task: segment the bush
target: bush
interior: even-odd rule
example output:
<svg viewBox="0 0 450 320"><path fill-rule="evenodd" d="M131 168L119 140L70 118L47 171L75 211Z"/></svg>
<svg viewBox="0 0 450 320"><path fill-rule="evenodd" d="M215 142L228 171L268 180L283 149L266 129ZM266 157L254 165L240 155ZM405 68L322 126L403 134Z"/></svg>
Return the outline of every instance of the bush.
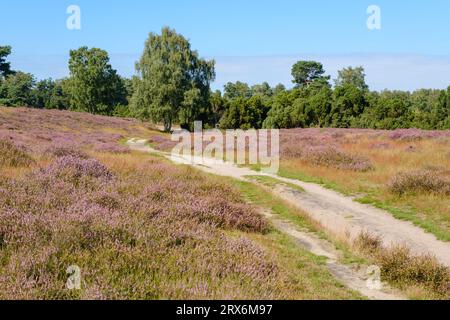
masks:
<svg viewBox="0 0 450 320"><path fill-rule="evenodd" d="M64 156L57 159L48 167L41 170L41 177L47 177L53 179L59 179L70 182L77 183L83 180L97 179L107 181L112 180L113 175L105 166L95 159L86 159L70 156Z"/></svg>
<svg viewBox="0 0 450 320"><path fill-rule="evenodd" d="M446 267L440 264L434 257L427 255L412 255L407 247L398 246L390 249L381 251L378 257L377 261L380 265L382 272L382 277L391 282L401 285L422 285L443 296L449 297L450 291L450 270Z"/></svg>
<svg viewBox="0 0 450 320"><path fill-rule="evenodd" d="M419 285L445 298L450 297L450 270L446 266L442 265L431 255L413 255L408 248L404 246L383 247L381 236L365 232L363 232L355 239L354 244L358 250L368 255L381 269L383 280L387 281L401 287Z"/></svg>
<svg viewBox="0 0 450 320"><path fill-rule="evenodd" d="M28 155L24 149L7 140L0 140L0 166L8 166L15 167L28 166L34 162L30 155Z"/></svg>
<svg viewBox="0 0 450 320"><path fill-rule="evenodd" d="M72 147L58 146L52 146L45 151L45 154L53 156L59 158L69 156L82 159L88 159L89 157L87 154L77 149Z"/></svg>
<svg viewBox="0 0 450 320"><path fill-rule="evenodd" d="M310 163L314 165L319 165L341 169L347 170L358 171L363 172L368 171L373 169L373 166L369 159L342 151L332 146L317 146L315 147L306 147L301 154L301 158Z"/></svg>
<svg viewBox="0 0 450 320"><path fill-rule="evenodd" d="M400 196L409 193L431 193L449 195L450 193L450 182L443 179L435 172L431 170L415 170L417 171L403 172L399 173L391 179L391 180L388 184L388 190L392 193Z"/></svg>

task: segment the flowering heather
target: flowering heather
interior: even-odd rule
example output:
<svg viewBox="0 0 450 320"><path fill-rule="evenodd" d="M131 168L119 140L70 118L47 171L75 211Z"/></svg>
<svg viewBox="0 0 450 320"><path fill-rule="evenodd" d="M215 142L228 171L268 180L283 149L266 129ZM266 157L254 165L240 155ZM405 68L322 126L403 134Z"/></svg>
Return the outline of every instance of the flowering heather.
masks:
<svg viewBox="0 0 450 320"><path fill-rule="evenodd" d="M0 139L13 140L16 144L26 146L35 153L43 153L51 148L69 148L81 150L88 149L96 149L102 152L122 153L125 152L124 148L118 145L120 140L126 137L131 137L148 135L148 131L144 130L137 120L99 116L94 116L90 114L66 111L54 110L41 110L22 108L0 108Z"/></svg>
<svg viewBox="0 0 450 320"><path fill-rule="evenodd" d="M108 153L119 154L123 154L130 153L130 149L124 146L122 146L115 144L108 143L110 144L108 144L104 143L106 144L101 144L96 146L93 150L97 152Z"/></svg>
<svg viewBox="0 0 450 320"><path fill-rule="evenodd" d="M89 156L87 154L80 150L73 147L67 146L52 146L45 150L45 154L48 155L59 158L68 156L77 158L82 159L87 159Z"/></svg>
<svg viewBox="0 0 450 320"><path fill-rule="evenodd" d="M76 179L80 179L85 177L92 178L103 179L107 181L112 179L112 173L103 165L95 159L84 159L76 157L70 156L65 156L56 159L48 168L42 169L40 173L45 176L60 178L64 180L68 178L70 180Z"/></svg>
<svg viewBox="0 0 450 320"><path fill-rule="evenodd" d="M233 238L226 236L222 229L235 229L254 232L263 232L268 228L265 220L241 200L238 193L217 178L208 177L190 168L176 167L153 160L141 161L126 155L119 155L113 157L130 157L124 159L133 170L117 172L94 159L68 149L53 149L55 158L50 164L32 171L20 178L0 178L0 259L3 263L0 268L0 299L68 299L73 298L96 299L152 299L165 298L204 299L287 298L295 296L275 262L255 243L243 237ZM69 265L78 265L82 272L82 290L69 291L65 287L67 276L65 271Z"/></svg>
<svg viewBox="0 0 450 320"><path fill-rule="evenodd" d="M450 195L450 182L439 175L437 171L431 170L414 170L416 171L402 172L394 176L388 184L389 191L395 194L400 195L411 193L430 193Z"/></svg>
<svg viewBox="0 0 450 320"><path fill-rule="evenodd" d="M373 166L369 159L364 157L351 154L340 149L334 145L314 145L298 144L296 145L285 145L283 152L286 158L297 158L313 165L331 167L339 169L365 172L363 171L373 170Z"/></svg>
<svg viewBox="0 0 450 320"><path fill-rule="evenodd" d="M450 137L450 130L440 131L429 131L417 129L398 129L393 131L389 134L389 138L393 140L406 141L406 142L415 141L421 140L427 138L431 138Z"/></svg>
<svg viewBox="0 0 450 320"><path fill-rule="evenodd" d="M169 151L174 148L177 144L177 142L171 141L170 137L166 136L158 135L156 135L149 138L149 140L150 144L157 150L165 151Z"/></svg>

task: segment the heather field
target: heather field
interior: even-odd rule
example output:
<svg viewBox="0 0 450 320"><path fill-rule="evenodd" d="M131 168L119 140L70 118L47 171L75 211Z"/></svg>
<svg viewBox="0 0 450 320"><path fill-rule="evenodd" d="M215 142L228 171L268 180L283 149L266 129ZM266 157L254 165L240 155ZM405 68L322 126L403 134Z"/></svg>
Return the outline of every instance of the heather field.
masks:
<svg viewBox="0 0 450 320"><path fill-rule="evenodd" d="M294 245L290 239L274 230L270 223L258 213L257 207L247 204L231 183L184 166L176 166L159 157L129 151L121 142L128 137L143 136L161 139L159 133L150 130L139 121L105 117L67 111L0 108L0 299L292 299L352 299L360 297L337 282L329 273L321 259ZM72 265L81 269L81 290L66 289L67 270Z"/></svg>
<svg viewBox="0 0 450 320"><path fill-rule="evenodd" d="M279 175L319 183L353 197L358 201L371 204L391 212L395 217L408 220L434 234L441 240L450 241L450 131L425 131L414 129L405 129L390 131L355 129L294 129L281 131L281 150L282 162Z"/></svg>
<svg viewBox="0 0 450 320"><path fill-rule="evenodd" d="M410 221L436 236L440 240L450 241L450 130L432 131L415 129L383 130L361 129L329 129L308 128L306 129L285 129L280 131L280 167L278 176L322 184L326 187L353 197L360 202L370 204L388 211L397 218ZM169 151L176 143L169 141L169 136L159 136L150 137L150 142L155 149ZM257 171L259 166L253 166Z"/></svg>

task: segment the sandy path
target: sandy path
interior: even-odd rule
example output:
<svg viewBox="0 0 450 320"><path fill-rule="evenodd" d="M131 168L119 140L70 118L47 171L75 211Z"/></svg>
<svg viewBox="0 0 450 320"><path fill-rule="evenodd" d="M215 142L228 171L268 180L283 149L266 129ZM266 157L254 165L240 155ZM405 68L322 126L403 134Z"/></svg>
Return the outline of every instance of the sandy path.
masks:
<svg viewBox="0 0 450 320"><path fill-rule="evenodd" d="M370 299L377 300L400 300L405 298L398 294L392 292L392 290L384 283L381 290L376 289L372 289L367 285L366 280L367 275L361 272L358 272L345 265L338 262L339 254L329 242L319 238L315 234L304 231L300 231L293 225L289 222L274 215L267 211L263 211L263 215L279 230L295 239L298 245L312 253L318 256L323 256L327 258L326 264L329 271L334 277L349 288L358 292Z"/></svg>
<svg viewBox="0 0 450 320"><path fill-rule="evenodd" d="M450 267L450 243L440 241L434 236L415 226L410 222L396 219L388 212L366 205L355 202L350 198L316 184L303 182L293 179L289 179L257 172L245 167L240 167L218 160L208 158L176 156L155 150L148 146L145 140L133 139L127 142L131 149L146 152L154 152L163 154L175 163L192 165L201 170L209 173L246 180L246 176L264 175L299 186L306 192L299 192L290 188L276 188L271 191L286 201L304 211L314 220L320 223L330 233L338 237L345 235L353 239L364 231L380 236L384 245L389 246L395 244L400 244L408 246L412 252L419 254L432 254L443 264ZM342 279L346 277L345 272L338 265L335 269L335 275ZM328 257L332 263L335 259L325 254L320 254ZM287 233L293 235L288 229L283 229ZM309 244L313 247L318 243ZM356 283L353 287L360 287ZM361 287L358 291L362 292Z"/></svg>

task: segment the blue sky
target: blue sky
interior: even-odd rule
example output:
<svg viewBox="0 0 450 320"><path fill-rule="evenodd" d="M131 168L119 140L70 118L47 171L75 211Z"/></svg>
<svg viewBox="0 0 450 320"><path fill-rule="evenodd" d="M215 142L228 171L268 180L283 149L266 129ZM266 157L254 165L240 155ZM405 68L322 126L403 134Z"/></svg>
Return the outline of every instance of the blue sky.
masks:
<svg viewBox="0 0 450 320"><path fill-rule="evenodd" d="M53 0L0 0L2 11L0 22L0 45L8 44L13 47L14 52L10 59L14 68L33 73L39 78L51 77L56 78L67 75L68 51L83 45L99 47L109 52L113 66L125 77L134 73L134 64L142 51L144 42L150 31L157 32L166 24L190 39L193 48L199 51L201 56L217 60L217 78L212 87L220 88L228 81L243 80L251 84L266 81L274 85L280 82L290 86L290 67L296 61L302 59L314 59L323 62L328 73L334 78L338 69L350 65L363 65L366 69L367 81L372 89L380 90L385 88L411 90L421 87L431 87L442 88L450 85L450 1L444 0L415 1L397 0L348 0L344 1L318 0L313 1L291 0L174 0L157 1L131 0L126 1L88 0L57 1ZM66 25L66 8L73 3L81 8L81 30L67 30ZM381 30L370 30L366 27L367 7L374 4L381 8Z"/></svg>

